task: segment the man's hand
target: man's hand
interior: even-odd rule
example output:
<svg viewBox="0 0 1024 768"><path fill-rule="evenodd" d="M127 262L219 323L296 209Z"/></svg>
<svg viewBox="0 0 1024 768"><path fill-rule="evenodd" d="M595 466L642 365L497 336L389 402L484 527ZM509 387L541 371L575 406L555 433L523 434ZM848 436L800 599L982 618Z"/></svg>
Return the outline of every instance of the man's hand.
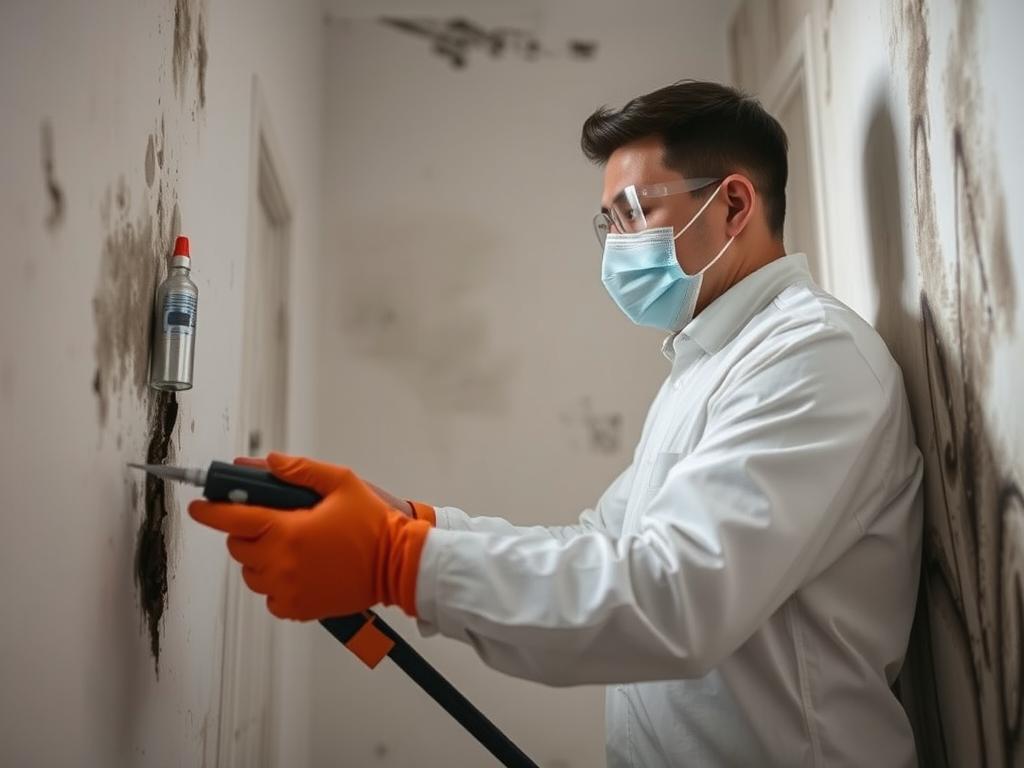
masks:
<svg viewBox="0 0 1024 768"><path fill-rule="evenodd" d="M400 605L407 614L415 616L415 589L420 555L431 523L412 519L392 508L350 469L271 452L265 466L280 480L313 489L324 499L312 509L287 511L239 504L194 501L189 506L190 515L198 521L229 534L227 544L231 556L243 565L242 576L252 591L267 595L267 607L277 617L308 620L359 612L379 603Z"/></svg>

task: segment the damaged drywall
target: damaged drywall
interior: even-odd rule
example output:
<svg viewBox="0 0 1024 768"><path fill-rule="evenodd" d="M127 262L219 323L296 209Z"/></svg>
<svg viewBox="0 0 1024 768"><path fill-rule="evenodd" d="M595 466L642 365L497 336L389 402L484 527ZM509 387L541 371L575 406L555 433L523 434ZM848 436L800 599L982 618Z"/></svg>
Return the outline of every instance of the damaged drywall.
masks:
<svg viewBox="0 0 1024 768"><path fill-rule="evenodd" d="M920 266L920 318L898 317L899 295L879 281L880 328L904 369L925 462L925 542L921 597L900 691L916 731L921 765L1020 765L1024 755L1020 724L1022 670L1020 637L1024 603L1024 523L1020 472L1021 462L995 430L1002 424L997 405L986 400L994 376L994 349L1015 334L1016 281L1006 228L1006 206L1000 168L991 148L992 115L986 110L978 57L979 3L968 0L955 5L955 22L943 68L945 120L929 101L930 69L934 62L934 10L927 2L903 0L892 19L892 64L907 78L911 169L913 252ZM952 200L952 210L939 209L934 163L951 163L942 198ZM943 243L939 236L939 222L950 225L954 237ZM873 217L872 230L902 224ZM883 171L864 185L877 193ZM876 265L893 259L875 252Z"/></svg>

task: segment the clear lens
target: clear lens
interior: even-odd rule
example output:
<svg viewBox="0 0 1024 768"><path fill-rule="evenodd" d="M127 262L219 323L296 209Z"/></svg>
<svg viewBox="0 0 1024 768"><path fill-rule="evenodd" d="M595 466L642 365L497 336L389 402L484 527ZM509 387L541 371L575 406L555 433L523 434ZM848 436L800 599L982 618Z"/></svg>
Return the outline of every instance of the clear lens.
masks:
<svg viewBox="0 0 1024 768"><path fill-rule="evenodd" d="M629 185L612 201L610 208L611 217L616 230L621 233L636 233L644 230L647 226L643 211L640 205L635 185Z"/></svg>
<svg viewBox="0 0 1024 768"><path fill-rule="evenodd" d="M625 234L642 232L648 227L640 202L640 198L659 198L698 190L722 179L702 176L702 178L682 179L650 185L631 185L624 188L610 203L608 213L599 213L594 219L594 227L599 243L603 249L609 230Z"/></svg>

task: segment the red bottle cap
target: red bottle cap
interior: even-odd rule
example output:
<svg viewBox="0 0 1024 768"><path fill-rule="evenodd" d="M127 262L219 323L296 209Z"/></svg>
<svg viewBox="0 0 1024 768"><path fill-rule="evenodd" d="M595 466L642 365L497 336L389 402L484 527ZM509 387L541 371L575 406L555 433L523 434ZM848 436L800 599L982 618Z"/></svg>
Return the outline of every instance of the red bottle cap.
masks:
<svg viewBox="0 0 1024 768"><path fill-rule="evenodd" d="M190 258L188 237L182 236L178 236L176 239L173 256L182 256Z"/></svg>

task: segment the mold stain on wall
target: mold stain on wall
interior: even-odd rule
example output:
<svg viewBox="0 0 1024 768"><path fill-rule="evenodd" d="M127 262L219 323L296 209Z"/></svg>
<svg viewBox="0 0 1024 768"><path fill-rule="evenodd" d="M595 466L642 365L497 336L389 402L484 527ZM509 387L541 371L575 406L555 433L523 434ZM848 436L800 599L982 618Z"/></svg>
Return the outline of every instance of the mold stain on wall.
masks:
<svg viewBox="0 0 1024 768"><path fill-rule="evenodd" d="M151 391L147 386L153 305L156 286L164 274L175 234L180 230L180 210L175 202L168 222L162 203L168 181L161 177L156 215L151 214L148 201L142 213L132 216L127 184L123 178L107 192L100 212L107 230L93 305L96 334L96 369L91 385L97 399L100 427L108 422L111 402L128 394L147 404L147 463L163 463L173 455L172 431L178 418L175 396ZM168 569L166 523L174 504L163 481L147 476L140 526L137 534L134 573L155 666L160 658L160 623L166 603ZM156 170L149 162L155 156L153 135L147 141L145 168L147 187L151 186ZM138 511L138 499L132 498L132 506Z"/></svg>
<svg viewBox="0 0 1024 768"><path fill-rule="evenodd" d="M946 129L935 136L927 90L931 48L928 4L920 0L904 0L893 22L894 66L898 49L905 53L911 135L916 245L921 268L920 318L916 339L888 339L894 348L914 349L914 359L901 360L915 404L915 421L925 461L925 544L921 596L900 694L914 723L921 765L1019 765L1024 758L1020 726L1022 669L1020 640L1024 605L1024 507L1020 486L1019 465L992 431L1002 425L996 406L985 401L993 375L993 349L1015 332L1015 280L1005 221L1005 202L998 166L985 139L987 128L977 51L979 4L970 0L958 4L944 72ZM952 242L940 248L931 142L947 140L952 164ZM902 334L916 326L906 322Z"/></svg>
<svg viewBox="0 0 1024 768"><path fill-rule="evenodd" d="M193 117L196 109L205 109L206 101L206 81L209 51L207 40L206 17L205 5L201 5L197 0L174 0L171 67L174 86L179 99L184 99L192 68L195 67L196 101L193 108Z"/></svg>
<svg viewBox="0 0 1024 768"><path fill-rule="evenodd" d="M53 129L50 120L44 120L41 125L41 141L42 163L44 178L49 204L49 211L45 220L46 228L52 232L60 226L64 218L65 199L63 190L57 180L55 170Z"/></svg>
<svg viewBox="0 0 1024 768"><path fill-rule="evenodd" d="M99 207L105 233L100 268L92 304L96 334L95 353L96 365L90 386L96 397L100 428L106 427L115 401L119 411L126 395L146 406L147 463L163 463L173 459L178 407L174 394L152 392L147 385L155 290L164 275L175 237L182 231L176 189L177 172L170 169L166 133L166 115L160 114L158 126L146 137L143 167L145 185L139 207L132 204L131 186L123 176L108 187ZM174 517L174 501L163 480L147 476L141 511L138 496L133 492L130 504L140 514L133 573L155 667L159 671L160 625L167 604L168 570L168 524ZM170 65L175 91L182 96L191 61L197 62L197 96L200 108L205 107L205 80L208 55L204 14L187 0L176 0ZM124 438L121 428L133 429L118 418L118 449Z"/></svg>
<svg viewBox="0 0 1024 768"><path fill-rule="evenodd" d="M144 512L138 533L135 562L135 576L142 608L149 634L151 652L158 670L160 648L160 622L166 606L168 565L166 528L169 514L174 508L168 485L161 479L148 474L145 481ZM149 406L149 440L146 458L147 463L164 464L173 458L172 434L177 421L178 405L174 393L159 392L151 400Z"/></svg>
<svg viewBox="0 0 1024 768"><path fill-rule="evenodd" d="M346 275L343 300L339 302L341 330L354 352L393 374L430 410L438 413L495 414L508 407L509 387L518 363L510 352L496 349L492 331L478 302L489 280L491 236L463 222L449 229L447 249L431 254L429 267L420 259L401 260L393 256L407 250L407 243L429 231L446 231L442 223L405 220L364 227L352 234L351 252L361 254L361 267ZM404 282L417 287L415 297L396 297L394 285Z"/></svg>
<svg viewBox="0 0 1024 768"><path fill-rule="evenodd" d="M172 48L172 72L174 84L179 96L182 95L191 58L192 16L193 10L193 0L175 0L174 9L173 43Z"/></svg>
<svg viewBox="0 0 1024 768"><path fill-rule="evenodd" d="M206 76L208 57L208 52L206 40L205 15L200 15L198 26L196 54L197 76L197 87L200 107L205 109L206 101Z"/></svg>
<svg viewBox="0 0 1024 768"><path fill-rule="evenodd" d="M596 411L589 396L583 396L572 410L560 414L560 421L569 430L574 446L582 445L589 452L598 454L613 455L619 452L622 446L623 416L618 412L600 412Z"/></svg>
<svg viewBox="0 0 1024 768"><path fill-rule="evenodd" d="M489 28L465 18L454 18L443 20L416 18L382 17L380 23L404 33L424 39L430 43L430 52L448 62L453 68L460 69L466 66L472 53L484 53L493 58L500 58L510 53L528 61L535 61L543 57L548 58L563 54L544 47L536 35L525 29L506 27ZM572 39L565 44L564 54L573 59L586 60L596 56L598 43L590 40Z"/></svg>

